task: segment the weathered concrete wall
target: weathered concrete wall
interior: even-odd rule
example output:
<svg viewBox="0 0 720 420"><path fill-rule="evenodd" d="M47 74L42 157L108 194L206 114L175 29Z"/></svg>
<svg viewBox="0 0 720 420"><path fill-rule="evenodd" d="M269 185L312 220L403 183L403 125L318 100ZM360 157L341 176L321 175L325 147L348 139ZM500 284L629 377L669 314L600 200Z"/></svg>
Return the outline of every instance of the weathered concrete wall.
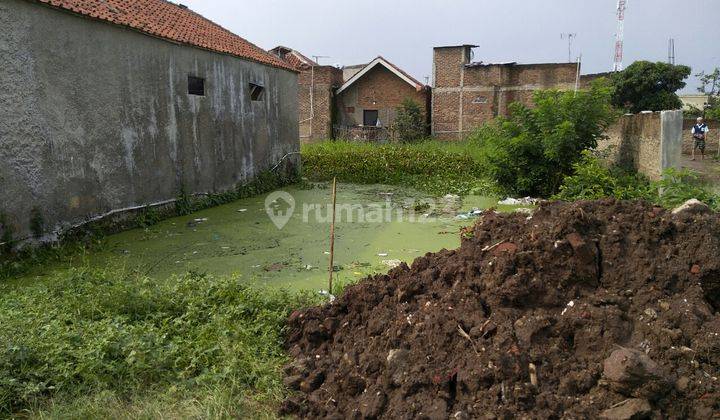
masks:
<svg viewBox="0 0 720 420"><path fill-rule="evenodd" d="M606 134L608 138L598 143L598 150L604 150L610 153L608 157L614 164L643 173L651 179L659 179L665 169L672 167L679 167L680 162L682 139L682 111L661 111L663 112L646 113L622 116L618 122L608 130Z"/></svg>
<svg viewBox="0 0 720 420"><path fill-rule="evenodd" d="M227 190L250 179L299 147L297 74L228 56L161 40L103 22L91 20L22 0L1 0L0 7L0 53L3 59L0 69L0 187L3 194L0 210L8 215L19 237L29 235L29 216L34 206L40 209L47 226L52 228L81 222L87 218L117 209L173 199L183 186L189 193ZM188 75L205 78L205 97L188 95ZM248 87L250 81L266 86L264 101L250 101Z"/></svg>

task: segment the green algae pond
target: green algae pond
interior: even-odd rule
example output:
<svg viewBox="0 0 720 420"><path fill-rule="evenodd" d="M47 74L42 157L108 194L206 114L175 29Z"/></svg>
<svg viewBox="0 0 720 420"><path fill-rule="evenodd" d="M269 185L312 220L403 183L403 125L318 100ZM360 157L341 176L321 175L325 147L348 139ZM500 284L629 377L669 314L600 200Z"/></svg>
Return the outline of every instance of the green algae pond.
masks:
<svg viewBox="0 0 720 420"><path fill-rule="evenodd" d="M291 186L273 194L281 199L266 203L267 194L200 211L190 215L168 219L144 229L136 229L105 237L97 247L62 263L39 267L16 282L21 283L38 279L59 270L80 266L120 268L137 271L160 282L190 271L220 276L229 275L259 286L295 290L307 289L314 290L326 289L328 280L331 189L325 184L315 184L309 190ZM426 253L459 247L459 229L473 223L473 218L456 214L466 214L474 209L496 207L501 211L511 211L513 206L498 206L496 198L479 196L434 198L410 189L395 186L338 184L334 276L338 283L354 282L368 275L384 272L400 262L410 262ZM279 228L270 216L286 216L287 222ZM285 201L295 201L292 210Z"/></svg>

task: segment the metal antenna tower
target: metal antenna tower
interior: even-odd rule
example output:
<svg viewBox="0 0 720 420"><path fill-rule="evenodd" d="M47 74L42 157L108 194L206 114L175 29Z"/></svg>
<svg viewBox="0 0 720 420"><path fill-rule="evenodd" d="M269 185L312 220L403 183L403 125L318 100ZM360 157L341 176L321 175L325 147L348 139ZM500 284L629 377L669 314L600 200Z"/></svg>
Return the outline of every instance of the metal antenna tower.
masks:
<svg viewBox="0 0 720 420"><path fill-rule="evenodd" d="M668 47L668 63L672 65L675 65L675 42L674 38L670 38L669 40Z"/></svg>
<svg viewBox="0 0 720 420"><path fill-rule="evenodd" d="M561 39L568 39L568 62L573 62L572 57L572 45L574 41L574 40L577 36L577 33L562 33L561 35Z"/></svg>
<svg viewBox="0 0 720 420"><path fill-rule="evenodd" d="M624 37L624 27L625 13L627 5L627 0L618 0L617 12L618 22L618 26L616 36L615 54L613 67L613 71L623 71L623 59Z"/></svg>
<svg viewBox="0 0 720 420"><path fill-rule="evenodd" d="M322 58L332 58L329 56L314 55L312 56L315 62L319 65L319 59Z"/></svg>

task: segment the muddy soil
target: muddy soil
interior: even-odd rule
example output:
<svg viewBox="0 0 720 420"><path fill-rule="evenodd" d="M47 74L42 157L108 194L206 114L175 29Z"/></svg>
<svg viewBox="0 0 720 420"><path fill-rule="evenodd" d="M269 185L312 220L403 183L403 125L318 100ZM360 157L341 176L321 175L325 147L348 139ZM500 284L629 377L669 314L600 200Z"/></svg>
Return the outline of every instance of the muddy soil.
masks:
<svg viewBox="0 0 720 420"><path fill-rule="evenodd" d="M298 391L283 403L283 414L314 418L426 418L430 419L511 418L715 418L720 412L720 215L691 210L675 215L646 203L607 201L543 204L533 215L484 213L475 226L465 232L460 249L430 254L350 288L332 304L295 312L290 316L287 346L294 359L285 369L285 384Z"/></svg>

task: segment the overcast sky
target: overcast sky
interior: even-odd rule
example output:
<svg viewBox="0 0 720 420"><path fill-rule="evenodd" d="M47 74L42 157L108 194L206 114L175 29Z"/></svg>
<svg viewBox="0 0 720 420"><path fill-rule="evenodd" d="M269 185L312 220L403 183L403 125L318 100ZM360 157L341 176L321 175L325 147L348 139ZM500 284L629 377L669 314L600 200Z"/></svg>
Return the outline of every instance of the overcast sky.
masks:
<svg viewBox="0 0 720 420"><path fill-rule="evenodd" d="M612 66L616 28L616 0L374 0L354 1L314 0L179 0L194 10L265 49L284 44L309 56L318 55L331 57L320 59L320 63L345 65L365 63L380 55L400 66L421 81L432 73L432 47L445 45L476 44L475 60L487 62L514 61L525 63L568 61L567 40L561 39L561 33L577 33L572 56L583 55L583 73L607 72ZM694 73L720 66L720 0L628 0L625 28L625 66L636 60L668 61L668 38L675 38L676 63L691 65ZM694 92L698 82L693 77L684 91Z"/></svg>

